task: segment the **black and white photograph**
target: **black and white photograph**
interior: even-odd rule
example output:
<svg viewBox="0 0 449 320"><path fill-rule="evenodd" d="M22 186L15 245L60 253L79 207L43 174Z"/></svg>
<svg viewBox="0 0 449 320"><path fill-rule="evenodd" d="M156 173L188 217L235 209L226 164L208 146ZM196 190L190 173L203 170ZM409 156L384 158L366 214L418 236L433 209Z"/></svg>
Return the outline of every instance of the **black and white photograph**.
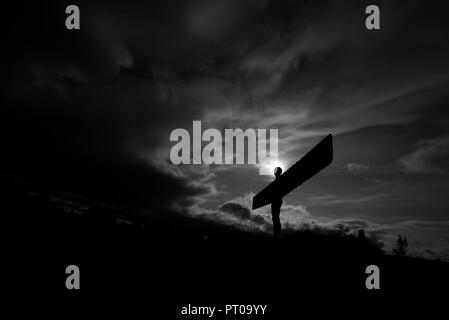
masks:
<svg viewBox="0 0 449 320"><path fill-rule="evenodd" d="M444 1L342 0L129 0L39 0L2 2L2 35L0 133L0 196L5 300L17 315L55 314L58 319L75 314L105 318L124 310L126 319L293 319L358 317L388 309L413 313L418 306L430 312L445 307L449 285L449 12ZM357 306L366 306L363 313L354 311Z"/></svg>

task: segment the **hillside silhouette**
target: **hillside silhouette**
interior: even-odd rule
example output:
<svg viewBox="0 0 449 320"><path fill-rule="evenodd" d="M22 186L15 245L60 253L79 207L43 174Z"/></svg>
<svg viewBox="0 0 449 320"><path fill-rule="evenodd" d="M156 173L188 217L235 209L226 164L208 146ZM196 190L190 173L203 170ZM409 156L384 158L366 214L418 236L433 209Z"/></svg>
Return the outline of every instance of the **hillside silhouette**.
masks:
<svg viewBox="0 0 449 320"><path fill-rule="evenodd" d="M29 272L29 266L37 268L42 276L33 280L33 288L45 288L45 294L40 292L41 297L53 296L64 300L64 267L70 264L78 264L83 271L83 297L102 295L137 299L152 294L155 307L163 309L194 301L214 303L232 303L238 300L244 303L269 303L275 306L277 315L295 311L298 299L314 300L316 298L349 296L355 299L387 297L406 294L437 293L448 285L448 263L417 258L386 255L377 241L361 234L349 235L343 232L320 229L291 232L274 242L269 233L246 232L239 229L193 218L173 212L144 213L116 209L78 196L53 190L10 181L2 179L3 227L11 277L16 290L26 287L29 279L19 276ZM371 264L379 265L381 272L381 290L376 292L365 289L365 267Z"/></svg>

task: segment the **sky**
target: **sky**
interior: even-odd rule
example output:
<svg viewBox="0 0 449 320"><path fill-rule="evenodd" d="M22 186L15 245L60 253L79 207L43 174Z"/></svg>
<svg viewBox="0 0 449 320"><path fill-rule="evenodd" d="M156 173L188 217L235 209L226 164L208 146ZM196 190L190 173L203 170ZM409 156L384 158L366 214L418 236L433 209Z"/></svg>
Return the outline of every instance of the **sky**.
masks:
<svg viewBox="0 0 449 320"><path fill-rule="evenodd" d="M449 202L447 198L449 170L449 66L448 21L441 1L374 1L380 8L381 30L366 30L365 23L367 1L241 1L198 0L190 1L78 1L81 13L81 30L65 30L65 1L36 1L23 8L16 4L6 4L4 10L11 13L2 20L4 34L2 95L5 101L0 110L1 174L12 174L126 208L138 208L150 215L157 215L169 210L196 218L234 225L249 231L271 232L269 207L250 211L252 197L274 178L260 174L256 165L173 165L169 159L171 131L177 128L192 130L192 121L201 119L203 128L279 129L279 155L284 171L330 132L334 137L334 161L329 167L284 198L281 220L286 230L308 228L315 225L331 228L343 224L351 232L361 228L385 242L388 252L398 233L407 235L411 254L449 259Z"/></svg>

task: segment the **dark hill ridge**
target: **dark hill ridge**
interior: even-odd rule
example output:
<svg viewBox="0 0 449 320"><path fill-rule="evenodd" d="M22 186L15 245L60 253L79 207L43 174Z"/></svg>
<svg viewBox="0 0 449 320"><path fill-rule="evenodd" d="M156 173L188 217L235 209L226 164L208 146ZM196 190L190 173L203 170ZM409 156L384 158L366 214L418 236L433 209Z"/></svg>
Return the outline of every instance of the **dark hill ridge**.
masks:
<svg viewBox="0 0 449 320"><path fill-rule="evenodd" d="M38 190L22 184L2 181L2 212L6 249L14 290L20 291L29 288L28 279L23 277L32 265L42 276L34 280L32 289L45 288L38 296L55 296L63 300L67 293L64 284L66 265L77 264L82 271L83 297L103 295L127 298L151 297L155 308L173 308L180 304L193 302L202 303L271 303L281 312L294 312L297 299L329 298L336 299L349 296L355 300L375 297L393 297L397 295L426 295L446 290L448 283L448 263L408 257L397 257L384 254L377 244L369 239L332 232L305 231L292 233L276 242L266 233L250 233L234 228L196 219L170 212L162 212L145 216L136 212L132 214L79 197L49 190ZM365 268L371 264L379 265L381 272L381 290L376 292L365 289Z"/></svg>

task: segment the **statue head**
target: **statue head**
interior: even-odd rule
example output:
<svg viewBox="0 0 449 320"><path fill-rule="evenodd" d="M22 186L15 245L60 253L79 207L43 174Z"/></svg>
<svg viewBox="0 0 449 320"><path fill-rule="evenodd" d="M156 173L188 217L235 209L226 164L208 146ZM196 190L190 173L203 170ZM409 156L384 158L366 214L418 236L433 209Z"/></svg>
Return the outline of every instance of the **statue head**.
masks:
<svg viewBox="0 0 449 320"><path fill-rule="evenodd" d="M277 166L274 170L274 174L277 178L278 177L282 174L282 168L278 167Z"/></svg>

